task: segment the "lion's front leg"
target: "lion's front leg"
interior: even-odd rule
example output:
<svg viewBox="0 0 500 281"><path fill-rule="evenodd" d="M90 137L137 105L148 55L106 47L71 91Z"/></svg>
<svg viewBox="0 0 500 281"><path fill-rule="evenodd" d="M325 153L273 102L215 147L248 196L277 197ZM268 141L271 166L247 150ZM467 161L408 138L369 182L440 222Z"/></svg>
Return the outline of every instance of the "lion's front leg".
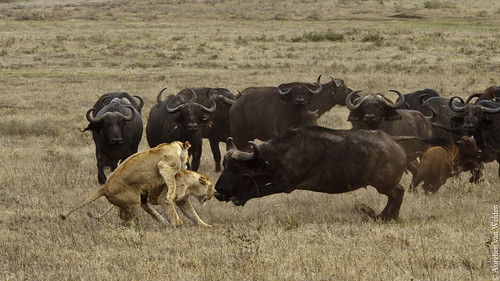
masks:
<svg viewBox="0 0 500 281"><path fill-rule="evenodd" d="M196 222L198 224L206 227L210 227L212 226L208 224L203 221L197 214L195 210L191 204L188 197L187 197L183 199L176 202L176 203L184 214L189 218Z"/></svg>

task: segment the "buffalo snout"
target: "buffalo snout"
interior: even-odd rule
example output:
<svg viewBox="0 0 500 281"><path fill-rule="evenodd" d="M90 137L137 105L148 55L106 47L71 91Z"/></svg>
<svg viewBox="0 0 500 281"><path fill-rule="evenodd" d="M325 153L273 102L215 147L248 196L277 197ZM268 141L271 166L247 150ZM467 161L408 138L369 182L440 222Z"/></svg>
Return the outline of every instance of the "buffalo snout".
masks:
<svg viewBox="0 0 500 281"><path fill-rule="evenodd" d="M111 138L110 142L112 143L110 144L122 144L123 141L122 138L115 137L117 138Z"/></svg>
<svg viewBox="0 0 500 281"><path fill-rule="evenodd" d="M372 121L375 120L375 115L373 114L365 114L364 116L364 120L368 121Z"/></svg>
<svg viewBox="0 0 500 281"><path fill-rule="evenodd" d="M189 123L187 126L188 130L192 131L196 131L198 128L198 124L196 123Z"/></svg>
<svg viewBox="0 0 500 281"><path fill-rule="evenodd" d="M297 103L295 104L301 105L305 104L305 99L303 98L296 98L295 102Z"/></svg>

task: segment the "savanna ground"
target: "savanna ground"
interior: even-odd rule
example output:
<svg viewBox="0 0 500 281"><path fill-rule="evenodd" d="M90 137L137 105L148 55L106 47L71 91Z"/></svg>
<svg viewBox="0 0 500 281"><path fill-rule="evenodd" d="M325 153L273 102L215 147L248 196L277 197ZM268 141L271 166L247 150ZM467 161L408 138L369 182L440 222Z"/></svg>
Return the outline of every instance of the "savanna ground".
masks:
<svg viewBox="0 0 500 281"><path fill-rule="evenodd" d="M313 82L319 74L341 77L352 88L374 93L397 89L405 93L428 87L434 88L443 96L459 95L463 97L500 83L498 72L500 68L500 2L486 0L370 1L322 0L266 1L257 0L237 1L196 0L192 1L87 1L37 0L31 1L1 0L0 9L0 280L418 280L489 280L495 278L492 253L495 246L492 212L499 201L497 163L486 164L483 181L475 185L468 183L468 175L450 179L434 196L406 193L398 222L385 223L366 221L354 206L364 203L379 212L387 200L370 187L346 194L331 195L301 191L251 200L243 208L212 200L203 209L195 205L200 215L212 228L200 228L184 217L185 226L175 229L160 225L147 215L141 215L139 226L123 227L115 212L98 221L86 217L86 211L100 212L110 204L103 198L61 222L58 215L91 194L98 186L93 142L90 133L80 132L87 124L84 114L103 93L122 90L143 97L146 103L142 114L145 121L160 89L166 86L171 95L186 87L208 86L229 88L233 92L252 86L277 85L284 82L299 81ZM320 124L332 128L349 128L346 108L336 107L319 119ZM205 142L200 171L207 173L214 183L217 179L209 146ZM409 186L409 175L404 175L402 185ZM144 136L139 150L148 149Z"/></svg>

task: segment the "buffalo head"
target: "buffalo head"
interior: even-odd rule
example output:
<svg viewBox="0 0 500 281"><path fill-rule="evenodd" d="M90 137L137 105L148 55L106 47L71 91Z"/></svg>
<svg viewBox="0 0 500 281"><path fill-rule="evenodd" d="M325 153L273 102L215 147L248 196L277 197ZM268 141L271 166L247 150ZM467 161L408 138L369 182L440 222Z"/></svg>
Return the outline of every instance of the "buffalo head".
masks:
<svg viewBox="0 0 500 281"><path fill-rule="evenodd" d="M93 108L88 110L86 114L86 118L90 123L86 130L90 129L101 134L109 144L122 144L123 141L122 136L124 126L124 122L132 121L136 116L136 110L131 106L126 104L126 105L121 104L121 99L115 98L107 105L92 117L91 114L97 109ZM124 113L129 110L129 113Z"/></svg>
<svg viewBox="0 0 500 281"><path fill-rule="evenodd" d="M402 93L396 90L389 90L392 92L396 93L399 97L396 103L392 103L391 101L380 94L372 94L356 98L353 102L352 98L362 91L354 91L349 94L346 99L346 106L351 110L347 121L356 122L356 127L367 129L378 129L384 121L398 120L402 118L396 110L404 103L404 99Z"/></svg>
<svg viewBox="0 0 500 281"><path fill-rule="evenodd" d="M271 182L272 174L271 167L269 163L259 155L259 148L253 141L248 142L252 147L253 152L248 152L237 150L231 138L226 141L227 151L223 163L224 169L217 182L215 188L216 191L215 196L219 201L231 201L238 206L243 205L251 198L259 197L259 190Z"/></svg>
<svg viewBox="0 0 500 281"><path fill-rule="evenodd" d="M463 119L463 123L462 128L473 134L477 133L483 126L488 124L490 120L490 114L500 113L500 108L499 104L489 101L485 100L481 101L476 104L459 104L455 102L455 99L459 99L459 97L455 96L450 98L448 104L451 110L457 112L462 113Z"/></svg>
<svg viewBox="0 0 500 281"><path fill-rule="evenodd" d="M320 82L315 82L316 89L311 88L312 85L304 83L294 83L280 84L277 88L280 96L280 100L285 103L290 101L296 105L305 105L308 101L310 94L316 95L322 91L322 86Z"/></svg>
<svg viewBox="0 0 500 281"><path fill-rule="evenodd" d="M174 96L166 101L165 104L166 111L171 114L175 114L175 128L191 132L198 131L198 129L211 127L211 121L208 114L214 112L216 109L216 104L214 100L210 98L211 107L209 108L195 102L197 98L196 92L191 89L192 97L188 99L181 95ZM174 105L169 105L170 102ZM161 90L160 92L159 97L161 94Z"/></svg>

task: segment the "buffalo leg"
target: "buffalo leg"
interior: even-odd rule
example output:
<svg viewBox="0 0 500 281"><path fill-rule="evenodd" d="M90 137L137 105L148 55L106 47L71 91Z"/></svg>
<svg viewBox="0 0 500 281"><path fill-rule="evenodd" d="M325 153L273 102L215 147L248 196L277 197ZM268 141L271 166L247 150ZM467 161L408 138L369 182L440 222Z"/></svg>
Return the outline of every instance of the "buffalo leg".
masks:
<svg viewBox="0 0 500 281"><path fill-rule="evenodd" d="M397 219L399 215L400 207L402 203L404 192L404 188L400 184L397 185L389 188L385 187L386 188L376 188L378 192L382 193L388 197L388 201L384 210L376 217L384 221L388 221Z"/></svg>
<svg viewBox="0 0 500 281"><path fill-rule="evenodd" d="M219 141L215 140L210 140L210 145L213 156L215 163L215 168L216 172L220 172L221 170L221 163L220 165L221 159L221 154L219 146Z"/></svg>
<svg viewBox="0 0 500 281"><path fill-rule="evenodd" d="M104 165L103 161L98 159L97 163L98 171L98 180L99 184L103 185L106 181L107 180L106 176L104 172Z"/></svg>

